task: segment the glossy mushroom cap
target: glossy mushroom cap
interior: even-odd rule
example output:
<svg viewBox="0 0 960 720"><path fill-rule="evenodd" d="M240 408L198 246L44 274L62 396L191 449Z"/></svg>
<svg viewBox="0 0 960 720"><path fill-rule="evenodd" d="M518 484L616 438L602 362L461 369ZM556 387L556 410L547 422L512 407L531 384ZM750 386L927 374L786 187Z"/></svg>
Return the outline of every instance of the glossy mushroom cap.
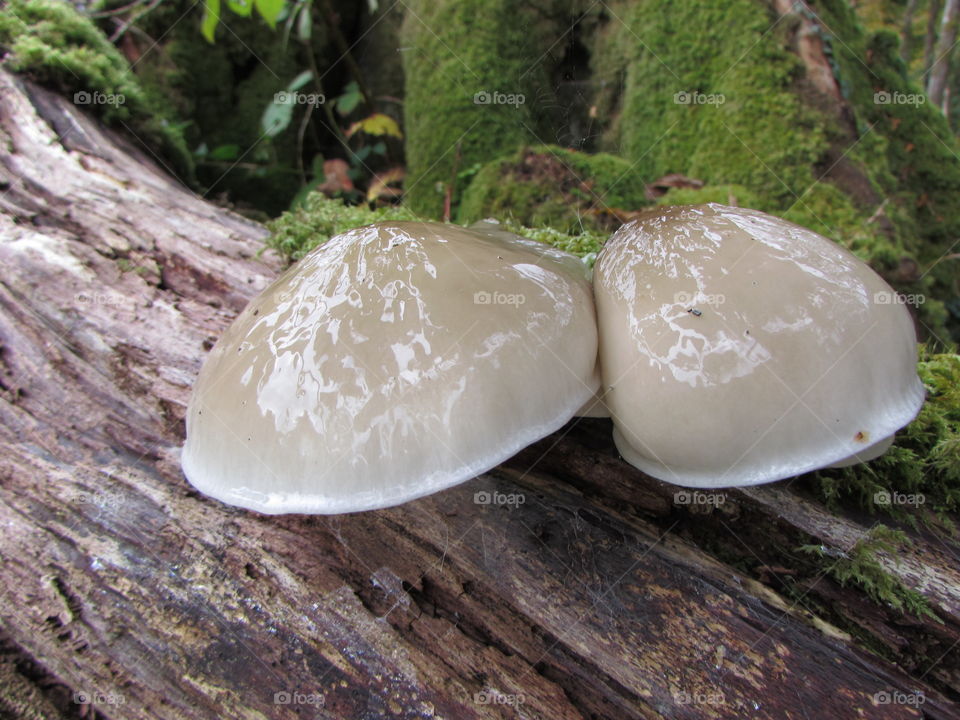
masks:
<svg viewBox="0 0 960 720"><path fill-rule="evenodd" d="M916 341L912 320L892 289L874 272L849 252L816 233L761 212L713 204L664 208L623 226L600 252L594 271L604 397L614 421L616 445L625 459L646 473L665 481L699 488L750 485L777 480L836 463L869 459L885 449L883 443L915 416L923 402L924 388L916 373Z"/></svg>
<svg viewBox="0 0 960 720"><path fill-rule="evenodd" d="M575 257L507 234L498 237L433 223L392 223L364 227L329 240L280 277L242 312L212 350L197 381L187 414L187 439L182 455L183 472L199 490L225 502L266 513L342 513L395 505L455 485L493 467L523 447L561 427L599 387L595 314L587 272Z"/></svg>

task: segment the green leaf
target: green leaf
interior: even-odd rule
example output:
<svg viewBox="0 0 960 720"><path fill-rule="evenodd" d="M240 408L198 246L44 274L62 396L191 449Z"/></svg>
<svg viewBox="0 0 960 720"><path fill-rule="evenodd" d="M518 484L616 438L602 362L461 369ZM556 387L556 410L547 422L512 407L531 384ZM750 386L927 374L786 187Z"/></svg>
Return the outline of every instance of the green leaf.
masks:
<svg viewBox="0 0 960 720"><path fill-rule="evenodd" d="M356 151L352 153L352 158L358 163L362 163L369 155L372 149L368 146L365 146Z"/></svg>
<svg viewBox="0 0 960 720"><path fill-rule="evenodd" d="M231 161L237 159L240 154L240 149L239 145L233 144L226 144L224 145L220 145L209 152L209 158L213 160L226 161Z"/></svg>
<svg viewBox="0 0 960 720"><path fill-rule="evenodd" d="M297 22L297 29L298 37L301 41L306 42L310 40L312 33L312 15L310 11L310 5L308 2L300 11Z"/></svg>
<svg viewBox="0 0 960 720"><path fill-rule="evenodd" d="M345 134L350 137L360 130L367 134L377 136L391 136L402 139L403 135L394 119L382 113L375 113L365 118L352 124Z"/></svg>
<svg viewBox="0 0 960 720"><path fill-rule="evenodd" d="M325 177L323 165L325 159L322 154L316 154L313 159L311 170L311 173L314 178L318 178L322 181Z"/></svg>
<svg viewBox="0 0 960 720"><path fill-rule="evenodd" d="M271 102L266 108L261 120L262 131L270 138L275 137L281 133L290 125L296 105L293 100L292 95L306 85L313 77L312 72L308 70L300 73L291 81L286 90L276 93Z"/></svg>
<svg viewBox="0 0 960 720"><path fill-rule="evenodd" d="M291 92L296 91L305 86L312 78L312 71L306 70L297 75L290 83L287 89Z"/></svg>
<svg viewBox="0 0 960 720"><path fill-rule="evenodd" d="M227 0L227 5L230 10L242 17L246 17L250 15L253 9L253 4L252 0Z"/></svg>
<svg viewBox="0 0 960 720"><path fill-rule="evenodd" d="M215 30L219 23L220 15L220 0L204 0L204 14L201 25L201 31L204 37L212 44L215 40Z"/></svg>
<svg viewBox="0 0 960 720"><path fill-rule="evenodd" d="M285 5L285 0L254 0L256 8L260 14L269 25L273 29L278 18Z"/></svg>
<svg viewBox="0 0 960 720"><path fill-rule="evenodd" d="M270 138L275 137L284 131L291 124L294 108L294 104L277 98L281 96L285 93L279 93L274 96L274 100L267 106L262 117L261 122L262 128L265 135Z"/></svg>
<svg viewBox="0 0 960 720"><path fill-rule="evenodd" d="M343 116L350 114L357 106L362 98L357 81L352 81L346 87L343 94L336 100L336 107L338 112Z"/></svg>

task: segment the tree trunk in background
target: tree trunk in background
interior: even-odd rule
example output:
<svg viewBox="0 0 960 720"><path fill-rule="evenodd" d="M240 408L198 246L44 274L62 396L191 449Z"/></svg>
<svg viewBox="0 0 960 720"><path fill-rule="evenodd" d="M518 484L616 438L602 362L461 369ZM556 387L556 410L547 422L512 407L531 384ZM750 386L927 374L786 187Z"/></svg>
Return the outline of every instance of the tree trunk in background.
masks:
<svg viewBox="0 0 960 720"><path fill-rule="evenodd" d="M960 0L946 0L941 21L939 36L935 47L933 64L931 68L928 89L928 95L931 102L938 107L943 107L945 92L948 82L952 55L958 32L958 21L960 21Z"/></svg>
<svg viewBox="0 0 960 720"><path fill-rule="evenodd" d="M924 45L924 58L923 65L924 71L923 75L926 79L925 86L929 86L929 75L934 59L934 48L936 44L937 34L937 24L940 18L941 0L930 0L930 4L928 10L927 24Z"/></svg>
<svg viewBox="0 0 960 720"><path fill-rule="evenodd" d="M0 592L0 715L47 718L88 717L92 706L105 718L362 718L505 718L566 718L919 717L918 696L926 718L950 718L956 711L941 693L960 694L960 593L955 547L916 532L910 553L881 561L895 577L922 592L942 622L895 613L817 572L785 567L799 544L821 544L838 553L856 546L875 520L833 515L788 483L725 493L723 504L677 503L674 488L647 478L618 459L606 420L577 421L472 482L397 508L336 517L262 516L223 505L193 492L178 469L185 403L205 353L233 317L280 269L269 255L257 259L265 229L197 198L166 177L127 140L103 129L69 102L0 72L0 416ZM473 497L476 492L523 494L523 505L479 505Z"/></svg>

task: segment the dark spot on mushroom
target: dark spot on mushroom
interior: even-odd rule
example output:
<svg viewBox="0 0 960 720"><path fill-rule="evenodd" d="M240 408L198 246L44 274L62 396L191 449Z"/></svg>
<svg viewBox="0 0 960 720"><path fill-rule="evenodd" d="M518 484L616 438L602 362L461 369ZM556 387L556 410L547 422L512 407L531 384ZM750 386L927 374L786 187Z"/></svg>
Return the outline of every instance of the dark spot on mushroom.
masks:
<svg viewBox="0 0 960 720"><path fill-rule="evenodd" d="M862 431L858 431L854 437L855 441L863 443L867 442L869 439L869 433Z"/></svg>
<svg viewBox="0 0 960 720"><path fill-rule="evenodd" d="M256 316L259 314L259 308L258 308L253 311L253 315Z"/></svg>
<svg viewBox="0 0 960 720"><path fill-rule="evenodd" d="M748 330L746 330L745 333L746 335L750 335L750 331Z"/></svg>

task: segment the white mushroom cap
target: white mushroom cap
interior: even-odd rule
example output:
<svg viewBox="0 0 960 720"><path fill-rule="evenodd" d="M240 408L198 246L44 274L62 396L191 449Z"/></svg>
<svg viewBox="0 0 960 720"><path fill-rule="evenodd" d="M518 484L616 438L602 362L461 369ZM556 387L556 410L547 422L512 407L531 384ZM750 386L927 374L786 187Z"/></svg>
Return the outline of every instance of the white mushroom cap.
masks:
<svg viewBox="0 0 960 720"><path fill-rule="evenodd" d="M892 289L865 264L844 249L816 233L761 212L713 204L663 208L622 227L601 250L594 271L604 398L614 420L616 445L627 461L660 480L696 487L746 486L781 479L852 458L865 460L887 449L881 444L918 413L925 392L916 372L916 341L912 320Z"/></svg>
<svg viewBox="0 0 960 720"><path fill-rule="evenodd" d="M266 513L340 513L392 506L455 485L495 466L526 445L560 428L599 387L595 314L589 281L577 258L539 244L431 223L392 223L366 227L343 234L310 253L249 304L213 348L196 383L187 416L187 440L181 457L185 475L198 489L222 501Z"/></svg>

